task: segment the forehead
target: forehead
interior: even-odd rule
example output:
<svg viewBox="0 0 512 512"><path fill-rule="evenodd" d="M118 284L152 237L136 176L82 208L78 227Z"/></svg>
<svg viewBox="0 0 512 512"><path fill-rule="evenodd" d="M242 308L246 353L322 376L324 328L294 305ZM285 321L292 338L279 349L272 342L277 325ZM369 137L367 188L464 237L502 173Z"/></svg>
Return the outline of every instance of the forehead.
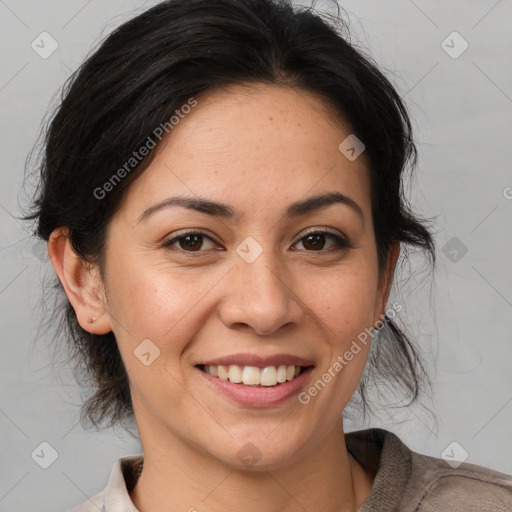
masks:
<svg viewBox="0 0 512 512"><path fill-rule="evenodd" d="M370 206L369 175L364 156L350 162L339 149L339 145L351 132L347 124L333 114L332 108L320 97L305 91L274 86L252 85L237 85L208 92L196 98L197 104L188 114L183 115L167 137L162 142L153 161L129 189L126 199L130 206L129 211L134 217L153 203L160 201L171 195L199 196L235 205L238 211L252 213L273 206L282 209L285 204L316 193L334 191L350 195L364 209Z"/></svg>

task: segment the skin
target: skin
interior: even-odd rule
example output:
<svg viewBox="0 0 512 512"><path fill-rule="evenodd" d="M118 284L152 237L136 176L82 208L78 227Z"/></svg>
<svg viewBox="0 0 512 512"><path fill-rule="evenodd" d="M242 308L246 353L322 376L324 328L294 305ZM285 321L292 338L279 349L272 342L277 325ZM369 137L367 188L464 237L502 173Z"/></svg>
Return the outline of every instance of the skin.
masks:
<svg viewBox="0 0 512 512"><path fill-rule="evenodd" d="M113 330L129 377L133 403L144 456L144 469L130 497L140 512L177 510L269 512L307 510L356 511L369 496L375 475L363 469L346 451L341 414L358 385L367 359L369 343L305 406L293 398L278 406L263 408L242 407L210 388L194 366L199 361L240 352L263 354L290 353L313 361L315 366L306 386L310 386L344 353L361 332L377 323L386 308L399 246L393 245L386 267L379 273L371 212L370 179L364 155L350 162L337 147L351 132L345 124L332 118L332 111L322 99L304 91L260 85L238 86L201 95L195 108L173 130L148 168L132 185L107 230L104 283L96 267L84 263L74 253L63 229L56 230L48 243L51 261L84 329L100 334ZM162 200L174 195L199 196L232 205L243 215L238 220L222 219L181 207L162 209L139 223L141 213ZM334 191L347 195L361 207L363 218L348 205L336 204L288 221L282 216L288 204L316 194ZM349 240L353 247L327 251L336 244L329 237L321 238L326 248L316 248L304 237L306 228L325 228ZM250 235L264 250L256 260L247 264L234 249ZM144 339L151 339L161 354L147 367L133 353ZM175 242L171 249L162 245L184 229L205 231L212 240ZM262 453L256 465L243 466L236 453L249 441Z"/></svg>

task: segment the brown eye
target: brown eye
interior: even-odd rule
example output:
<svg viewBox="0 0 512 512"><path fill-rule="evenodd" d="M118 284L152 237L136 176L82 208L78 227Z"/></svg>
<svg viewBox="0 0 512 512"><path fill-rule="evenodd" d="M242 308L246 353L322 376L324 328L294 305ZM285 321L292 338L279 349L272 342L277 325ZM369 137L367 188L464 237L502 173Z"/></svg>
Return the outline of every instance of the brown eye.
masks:
<svg viewBox="0 0 512 512"><path fill-rule="evenodd" d="M178 239L179 245L182 249L186 249L186 250L190 249L193 251L199 250L202 245L202 235L198 234L194 234L188 235L182 237Z"/></svg>
<svg viewBox="0 0 512 512"><path fill-rule="evenodd" d="M170 240L166 241L163 245L164 248L174 248L173 246L177 245L176 249L186 252L204 252L205 249L201 250L206 240L213 242L211 238L204 234L200 232L189 232L173 238Z"/></svg>
<svg viewBox="0 0 512 512"><path fill-rule="evenodd" d="M311 234L306 236L303 240L307 241L304 244L304 245L306 249L322 249L325 245L325 238L326 238L324 234L319 233L317 234Z"/></svg>
<svg viewBox="0 0 512 512"><path fill-rule="evenodd" d="M350 247L350 245L348 241L332 233L325 231L310 232L300 240L306 250L315 252L328 252ZM326 239L333 241L333 245L324 251L322 251L326 244Z"/></svg>

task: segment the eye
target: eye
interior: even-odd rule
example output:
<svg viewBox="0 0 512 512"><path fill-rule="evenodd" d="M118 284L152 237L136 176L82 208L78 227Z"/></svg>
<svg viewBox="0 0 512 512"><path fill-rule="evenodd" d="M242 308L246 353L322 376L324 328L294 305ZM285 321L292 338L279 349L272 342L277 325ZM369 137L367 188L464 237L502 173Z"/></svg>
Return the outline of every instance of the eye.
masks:
<svg viewBox="0 0 512 512"><path fill-rule="evenodd" d="M332 252L352 247L349 241L333 233L326 231L311 231L301 238L298 243L302 243L308 252ZM327 249L323 250L326 244L325 239L329 239L332 241L333 245Z"/></svg>
<svg viewBox="0 0 512 512"><path fill-rule="evenodd" d="M200 247L204 244L204 240L207 240L213 243L215 243L210 237L205 234L201 232L195 231L189 231L181 234L171 239L164 242L163 247L166 248L170 248L178 242L178 250L182 250L186 252L201 252Z"/></svg>

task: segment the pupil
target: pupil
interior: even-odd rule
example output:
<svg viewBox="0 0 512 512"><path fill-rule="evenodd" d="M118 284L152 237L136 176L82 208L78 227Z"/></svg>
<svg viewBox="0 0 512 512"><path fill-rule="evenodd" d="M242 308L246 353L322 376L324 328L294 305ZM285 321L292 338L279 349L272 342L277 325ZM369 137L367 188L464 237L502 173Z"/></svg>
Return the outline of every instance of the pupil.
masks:
<svg viewBox="0 0 512 512"><path fill-rule="evenodd" d="M325 243L319 244L318 239L319 237L323 237L323 235L321 234L314 234L312 235L308 235L306 238L306 240L315 239L315 241L311 244L313 247L314 248L316 247L323 248L324 244Z"/></svg>
<svg viewBox="0 0 512 512"><path fill-rule="evenodd" d="M187 242L184 243L190 247L188 248L197 249L201 246L201 242L200 241L202 237L202 235L187 235L182 239L186 241ZM192 240L190 239L195 239L195 244L189 244L189 240ZM182 248L184 248L183 245Z"/></svg>

